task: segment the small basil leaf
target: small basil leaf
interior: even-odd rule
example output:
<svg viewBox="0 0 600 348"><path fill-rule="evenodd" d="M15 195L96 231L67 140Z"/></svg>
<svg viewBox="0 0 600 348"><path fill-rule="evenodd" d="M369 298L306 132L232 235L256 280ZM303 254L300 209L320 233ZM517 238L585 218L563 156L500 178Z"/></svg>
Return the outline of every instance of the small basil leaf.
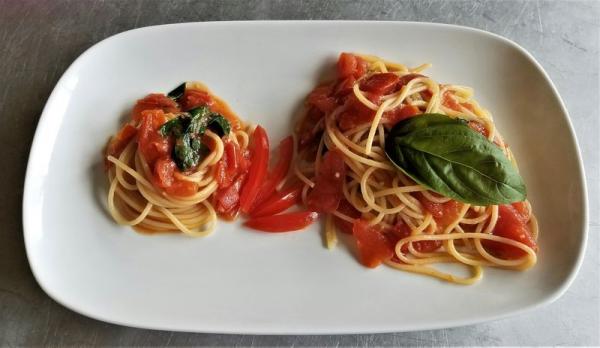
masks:
<svg viewBox="0 0 600 348"><path fill-rule="evenodd" d="M178 167L182 171L186 171L194 167L198 164L199 160L199 155L197 151L192 148L191 143L191 138L189 134L185 134L181 137L176 139L174 148L173 153L174 160Z"/></svg>
<svg viewBox="0 0 600 348"><path fill-rule="evenodd" d="M469 128L464 121L437 114L425 114L401 122L394 126L387 137L385 147L386 154L393 164L415 181L433 191L462 202L478 205L506 204L524 200L526 196L526 188L522 179L513 165L498 147L480 134Z"/></svg>
<svg viewBox="0 0 600 348"><path fill-rule="evenodd" d="M210 120L208 124L208 128L216 134L217 134L221 137L230 133L231 126L227 119L226 119L222 116L218 114L214 114L212 118Z"/></svg>
<svg viewBox="0 0 600 348"><path fill-rule="evenodd" d="M159 132L163 137L170 135L168 134L173 134L178 138L188 126L189 122L189 117L182 115L184 116L179 116L170 120L165 123L160 127Z"/></svg>
<svg viewBox="0 0 600 348"><path fill-rule="evenodd" d="M202 106L189 110L188 112L191 116L190 123L185 133L189 133L201 135L205 132L211 117L212 112L210 110L207 106Z"/></svg>
<svg viewBox="0 0 600 348"><path fill-rule="evenodd" d="M186 82L184 82L178 86L167 94L168 97L176 101L177 101L182 97L185 92L186 86Z"/></svg>

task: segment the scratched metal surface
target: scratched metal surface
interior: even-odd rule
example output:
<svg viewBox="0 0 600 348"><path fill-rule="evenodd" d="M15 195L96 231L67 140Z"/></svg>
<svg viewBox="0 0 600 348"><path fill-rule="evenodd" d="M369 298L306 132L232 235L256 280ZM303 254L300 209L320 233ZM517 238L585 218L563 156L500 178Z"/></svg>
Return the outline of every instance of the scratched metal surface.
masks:
<svg viewBox="0 0 600 348"><path fill-rule="evenodd" d="M207 1L203 2L147 1L0 1L0 162L3 167L0 174L0 346L35 345L122 345L167 346L171 345L248 346L355 346L508 345L599 345L599 241L600 225L598 197L600 183L598 81L600 3L589 1L546 2L542 1L458 1L448 2L432 1L382 2L360 1ZM21 218L21 202L24 176L29 148L42 107L58 79L71 62L88 47L109 36L136 27L175 22L248 19L354 19L423 21L461 24L491 31L514 40L534 54L555 82L570 111L583 153L589 186L591 215L589 246L581 272L568 292L554 304L527 314L500 321L459 328L431 331L374 335L316 336L267 336L192 334L134 329L100 322L69 311L48 298L33 279L24 251Z"/></svg>

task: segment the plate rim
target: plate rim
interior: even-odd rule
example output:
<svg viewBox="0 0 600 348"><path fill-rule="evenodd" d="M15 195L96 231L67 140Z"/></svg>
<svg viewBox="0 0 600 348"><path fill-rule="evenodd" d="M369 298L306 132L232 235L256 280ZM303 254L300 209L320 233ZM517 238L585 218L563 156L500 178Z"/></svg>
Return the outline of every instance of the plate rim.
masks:
<svg viewBox="0 0 600 348"><path fill-rule="evenodd" d="M578 140L567 108L554 83L546 71L530 52L512 40L500 35L481 29L461 25L441 23L410 21L344 20L244 20L242 21L217 21L173 23L148 26L130 29L107 37L89 47L74 60L60 77L49 96L40 115L29 151L24 183L22 203L22 220L24 241L28 263L35 280L42 290L54 301L74 312L98 320L119 325L144 329L227 334L309 335L314 334L355 334L403 332L457 327L493 321L522 314L553 303L565 293L577 276L584 260L589 235L589 200L585 169ZM582 191L582 214L583 224L582 237L578 247L579 252L565 280L551 292L541 300L518 309L504 313L474 316L469 318L438 323L413 325L391 325L374 330L370 329L353 329L350 324L348 329L316 329L290 328L283 330L267 326L260 326L250 330L231 328L210 329L210 324L193 330L170 325L155 325L129 321L97 314L80 308L62 295L57 293L43 281L33 260L32 229L29 222L35 214L30 207L30 201L35 192L32 183L36 174L31 171L32 164L40 152L39 148L43 145L40 140L52 117L48 107L56 102L58 87L64 85L65 81L85 58L109 42L134 33L147 32L171 27L256 25L256 24L281 25L357 25L361 24L374 25L410 25L428 27L436 27L479 34L503 43L523 55L541 74L551 90L559 105L568 126L567 130L576 154Z"/></svg>

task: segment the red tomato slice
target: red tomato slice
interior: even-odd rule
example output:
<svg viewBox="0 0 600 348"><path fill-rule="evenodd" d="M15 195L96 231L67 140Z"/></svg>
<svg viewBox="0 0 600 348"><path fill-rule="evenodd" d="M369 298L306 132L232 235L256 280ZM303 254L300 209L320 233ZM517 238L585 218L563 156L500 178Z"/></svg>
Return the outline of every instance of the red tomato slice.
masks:
<svg viewBox="0 0 600 348"><path fill-rule="evenodd" d="M361 90L376 93L382 95L393 93L397 90L397 86L400 79L397 74L391 73L379 73L370 76L360 84Z"/></svg>
<svg viewBox="0 0 600 348"><path fill-rule="evenodd" d="M342 153L338 149L334 149L327 152L321 161L321 164L315 180L315 185L308 195L307 200L307 205L310 210L329 213L334 211L338 208L340 201L343 197L343 185L345 178L345 165Z"/></svg>
<svg viewBox="0 0 600 348"><path fill-rule="evenodd" d="M370 268L374 268L380 265L383 261L391 259L394 254L392 247L391 249L387 238L383 235L377 226L370 226L366 220L358 219L353 223L353 234L356 240L358 249L360 262L365 266Z"/></svg>
<svg viewBox="0 0 600 348"><path fill-rule="evenodd" d="M168 137L164 137L159 134L158 130L167 120L162 110L158 109L146 110L141 113L141 123L138 132L138 148L150 166L152 166L157 159L170 154L173 146L172 138Z"/></svg>
<svg viewBox="0 0 600 348"><path fill-rule="evenodd" d="M335 98L331 96L332 91L332 87L329 85L324 85L316 88L310 93L307 99L307 104L310 106L314 106L322 112L326 114L330 113L332 111L337 107L337 103Z"/></svg>
<svg viewBox="0 0 600 348"><path fill-rule="evenodd" d="M205 91L200 90L191 88L186 88L185 92L180 101L182 106L182 110L189 110L196 107L203 106L207 106L211 107L215 102L211 95Z"/></svg>
<svg viewBox="0 0 600 348"><path fill-rule="evenodd" d="M461 204L455 200L451 200L447 202L443 203L438 203L428 200L425 196L421 194L417 194L416 197L427 211L431 213L437 223L439 228L443 228L447 226L457 219L461 209Z"/></svg>
<svg viewBox="0 0 600 348"><path fill-rule="evenodd" d="M297 184L279 192L276 192L265 201L255 208L251 213L251 217L270 216L282 212L296 204L300 203L300 201L303 185Z"/></svg>
<svg viewBox="0 0 600 348"><path fill-rule="evenodd" d="M446 90L443 94L442 99L442 104L447 107L456 111L461 111L461 109L460 105L456 100L453 95L451 91Z"/></svg>
<svg viewBox="0 0 600 348"><path fill-rule="evenodd" d="M318 217L318 213L309 211L302 211L300 212L286 213L277 215L253 218L245 222L244 225L250 228L267 232L286 232L299 230L303 229L313 223Z"/></svg>
<svg viewBox="0 0 600 348"><path fill-rule="evenodd" d="M233 219L237 215L238 207L239 209L240 193L241 189L248 174L243 173L237 177L229 187L223 188L218 189L215 195L215 204L216 210L219 214L221 216L227 219Z"/></svg>
<svg viewBox="0 0 600 348"><path fill-rule="evenodd" d="M311 107L306 114L299 126L297 127L296 132L298 135L299 144L299 148L302 149L310 145L315 143L317 139L317 135L321 133L325 127L323 122L318 122L326 115L321 111L315 107Z"/></svg>
<svg viewBox="0 0 600 348"><path fill-rule="evenodd" d="M343 112L342 110L338 117L338 125L341 130L344 131L352 129L358 126L372 121L376 112L367 107L352 94L348 98L345 102ZM377 99L378 95L367 95L372 99Z"/></svg>
<svg viewBox="0 0 600 348"><path fill-rule="evenodd" d="M339 204L337 211L351 218L356 219L361 218L361 213L349 202L345 199L342 199ZM336 225L341 232L347 234L353 234L353 223L334 216L334 220Z"/></svg>
<svg viewBox="0 0 600 348"><path fill-rule="evenodd" d="M348 53L343 52L338 59L337 68L339 78L345 78L351 76L359 78L366 73L367 69L367 62L361 58L355 55Z"/></svg>
<svg viewBox="0 0 600 348"><path fill-rule="evenodd" d="M410 105L405 105L400 107L399 107L385 113L384 113L382 122L391 126L393 126L399 122L405 119L421 114L421 111L417 107Z"/></svg>
<svg viewBox="0 0 600 348"><path fill-rule="evenodd" d="M168 155L157 159L154 165L153 180L154 185L170 195L186 197L194 194L199 190L196 184L192 182L183 180L177 180L174 175L175 172L179 172L174 161Z"/></svg>
<svg viewBox="0 0 600 348"><path fill-rule="evenodd" d="M261 126L257 126L253 135L252 145L250 150L251 162L246 183L242 189L240 197L240 211L247 214L250 210L258 194L267 174L267 170L269 161L269 141L265 130Z"/></svg>
<svg viewBox="0 0 600 348"><path fill-rule="evenodd" d="M469 127L482 135L487 138L489 136L489 132L488 131L482 123L475 121L469 121L468 124Z"/></svg>
<svg viewBox="0 0 600 348"><path fill-rule="evenodd" d="M348 94L352 93L353 86L357 79L353 76L348 76L338 82L334 89L334 95L335 97L340 98L348 95Z"/></svg>
<svg viewBox="0 0 600 348"><path fill-rule="evenodd" d="M273 169L268 175L266 180L262 185L260 190L258 193L253 206L258 206L268 198L275 192L277 186L288 174L293 155L293 136L288 136L281 141L278 147L279 158L277 163Z"/></svg>
<svg viewBox="0 0 600 348"><path fill-rule="evenodd" d="M111 156L118 157L124 149L135 136L137 133L137 128L130 124L125 124L119 131L116 135L112 137L107 146L106 151L106 156ZM107 168L112 162L106 161Z"/></svg>
<svg viewBox="0 0 600 348"><path fill-rule="evenodd" d="M220 188L222 188L230 186L238 175L245 172L247 168L246 160L243 153L238 144L226 138L224 141L224 152L222 157L216 165L215 178Z"/></svg>
<svg viewBox="0 0 600 348"><path fill-rule="evenodd" d="M533 238L529 228L521 213L513 205L498 205L499 214L498 219L492 233L494 235L503 237L520 242L530 247L536 251L538 250L537 243ZM518 248L499 242L483 240L482 244L488 252L497 257L508 260L521 258L526 255L526 252Z"/></svg>
<svg viewBox="0 0 600 348"><path fill-rule="evenodd" d="M424 77L424 75L414 73L410 73L410 74L403 75L403 76L399 78L398 84L396 88L398 90L402 87L407 84L413 79L419 77Z"/></svg>
<svg viewBox="0 0 600 348"><path fill-rule="evenodd" d="M527 205L524 201L522 202L516 202L511 204L514 209L518 212L521 219L522 220L526 223L530 218L530 213L528 209Z"/></svg>
<svg viewBox="0 0 600 348"><path fill-rule="evenodd" d="M176 102L171 99L163 94L148 94L145 98L138 100L132 111L132 116L133 120L137 121L141 119L143 111L150 110L159 109L167 113L175 113L180 111L178 106Z"/></svg>
<svg viewBox="0 0 600 348"><path fill-rule="evenodd" d="M388 239L392 248L394 249L398 241L411 235L411 231L408 225L407 225L401 220L395 224L393 228L389 229L385 235ZM422 241L418 241L412 242L413 248L418 252L426 253L434 251L438 249L443 245L442 241L436 240L424 240ZM407 253L409 250L409 243L405 243L401 248L402 252Z"/></svg>

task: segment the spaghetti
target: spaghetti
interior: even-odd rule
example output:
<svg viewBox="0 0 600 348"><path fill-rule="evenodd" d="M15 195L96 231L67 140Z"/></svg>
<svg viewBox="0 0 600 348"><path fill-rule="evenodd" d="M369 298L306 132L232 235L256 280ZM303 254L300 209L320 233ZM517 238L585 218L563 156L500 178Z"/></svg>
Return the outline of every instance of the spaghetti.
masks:
<svg viewBox="0 0 600 348"><path fill-rule="evenodd" d="M405 271L424 274L458 284L471 284L482 278L482 267L497 267L522 271L536 264L538 226L528 201L482 206L460 202L433 192L396 168L386 154L384 145L391 128L399 122L423 114L437 113L466 120L471 128L498 146L507 158L515 164L513 155L494 125L491 114L474 100L472 88L449 84L440 84L421 73L428 65L411 68L370 56L343 53L338 62L338 80L316 87L307 99L308 111L298 125L295 134L297 153L293 171L302 184L302 201L309 209L326 213L325 234L326 245L330 248L335 245L339 231L353 234L357 242L361 263L373 268L381 263ZM433 264L450 263L464 265L471 273L464 277L443 271Z"/></svg>
<svg viewBox="0 0 600 348"><path fill-rule="evenodd" d="M232 161L237 165L241 161L247 162L247 150L250 140L248 129L221 99L211 94L205 86L199 83L187 83L180 86L169 94L151 94L137 102L132 112L131 120L109 141L105 153L109 187L107 198L109 213L119 224L132 226L135 230L145 233L170 232L180 232L196 237L209 235L214 229L218 214L234 218L235 207L225 207L221 204L222 192L230 187L232 180L243 174L241 165L230 171L225 161L232 151L238 155Z"/></svg>

